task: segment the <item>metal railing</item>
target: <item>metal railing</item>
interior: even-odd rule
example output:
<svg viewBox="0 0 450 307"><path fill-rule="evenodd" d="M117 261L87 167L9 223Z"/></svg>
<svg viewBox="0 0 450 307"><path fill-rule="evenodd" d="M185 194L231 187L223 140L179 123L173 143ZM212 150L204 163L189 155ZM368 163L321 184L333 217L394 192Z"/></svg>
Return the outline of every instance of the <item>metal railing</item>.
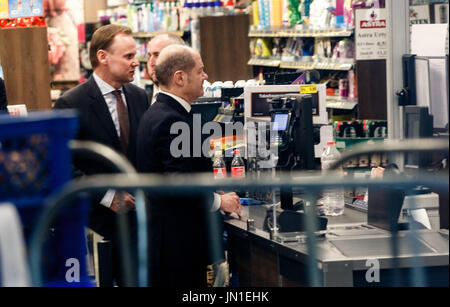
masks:
<svg viewBox="0 0 450 307"><path fill-rule="evenodd" d="M225 190L261 188L269 189L276 188L300 188L307 193L305 199L314 205L318 192L324 188L349 187L400 187L406 189L410 189L419 185L442 191L448 195L449 176L425 173L420 176L411 177L394 174L385 176L382 180L335 178L318 173L314 175L301 173L290 173L282 174L276 178L262 178L252 181L248 179L242 180L227 179L220 181L211 180L211 174L202 174L198 176L133 174L101 175L91 176L67 184L58 195L54 196L47 201L44 213L39 220L30 244L30 261L32 281L35 286L41 286L41 272L42 244L45 238L46 230L59 211L65 207L81 193L105 192L109 189L142 191L148 193L154 192L171 194L169 195L192 193L192 191L205 193L220 190ZM400 142L396 145L386 143L382 145L376 145L372 152L395 152L436 151L448 153L448 140L429 140L428 146L424 140ZM314 210L306 210L307 221L306 225L308 260L308 270L309 286L321 286L316 260L316 244L314 234L316 230ZM413 285L424 285L424 273L419 263L415 261L415 266ZM360 150L355 147L350 155L343 155L340 163L353 156L368 153L369 149L365 148ZM141 257L139 265L139 277L147 274L146 263L140 262L147 257ZM136 199L136 207L145 208L143 196ZM143 234L146 229L141 222L138 233ZM143 286L147 285L143 277L138 285Z"/></svg>
<svg viewBox="0 0 450 307"><path fill-rule="evenodd" d="M137 175L136 170L126 158L109 147L102 144L90 141L84 141L72 140L69 144L74 159L85 159L90 161L94 161L102 165L105 170L109 170L116 173L126 174L126 176ZM138 228L138 262L143 271L147 271L147 232L146 230L147 220L144 197L142 191L136 190L136 215ZM120 251L122 259L126 259L123 263L124 267L124 279L126 284L132 284L132 278L130 262L131 257L127 234L129 225L123 215L118 214L119 237ZM139 286L146 286L148 283L148 275L140 273L137 282ZM36 279L33 279L33 283L37 285L43 284L39 275L36 275ZM52 213L55 219L59 211ZM77 200L76 196L68 202ZM86 180L84 178L76 180ZM99 258L99 263L102 261Z"/></svg>

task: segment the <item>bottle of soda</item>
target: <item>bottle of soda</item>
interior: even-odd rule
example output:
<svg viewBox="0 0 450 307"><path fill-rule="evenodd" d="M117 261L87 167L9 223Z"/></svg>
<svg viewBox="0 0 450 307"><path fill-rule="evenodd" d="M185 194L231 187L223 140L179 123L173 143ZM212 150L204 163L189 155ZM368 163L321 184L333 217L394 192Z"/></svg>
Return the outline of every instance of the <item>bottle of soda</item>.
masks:
<svg viewBox="0 0 450 307"><path fill-rule="evenodd" d="M240 155L240 149L239 151L238 149L234 151L235 156L234 157L231 164L231 177L234 178L245 178L246 173L245 170L245 165L243 160L241 156Z"/></svg>
<svg viewBox="0 0 450 307"><path fill-rule="evenodd" d="M215 179L222 179L227 177L226 165L222 156L222 151L220 150L216 150L214 156L213 164L214 176Z"/></svg>

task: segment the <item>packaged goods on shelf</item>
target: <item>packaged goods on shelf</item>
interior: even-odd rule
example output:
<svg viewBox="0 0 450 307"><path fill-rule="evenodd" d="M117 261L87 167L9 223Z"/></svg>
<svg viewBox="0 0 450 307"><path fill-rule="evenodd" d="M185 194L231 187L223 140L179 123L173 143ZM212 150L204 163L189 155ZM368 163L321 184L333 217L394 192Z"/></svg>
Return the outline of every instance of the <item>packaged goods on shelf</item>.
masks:
<svg viewBox="0 0 450 307"><path fill-rule="evenodd" d="M108 20L112 23L120 24L129 26L135 32L152 32L175 31L189 31L193 20L206 16L220 16L233 14L241 12L243 10L237 7L235 2L230 0L226 1L208 1L204 0L198 1L191 0L181 1L176 0L158 1L129 1L128 6L121 6L103 11L99 11L98 16L99 20Z"/></svg>
<svg viewBox="0 0 450 307"><path fill-rule="evenodd" d="M32 17L28 18L9 18L1 19L0 17L0 29L3 28L5 29L10 28L18 28L39 27L46 27L47 25L45 20L44 17Z"/></svg>
<svg viewBox="0 0 450 307"><path fill-rule="evenodd" d="M354 27L353 22L353 7L356 1L350 0L300 0L275 0L271 1L265 0L254 0L252 4L253 20L253 25L255 29L263 30L276 29L281 27L298 28L322 29L337 28L350 28Z"/></svg>
<svg viewBox="0 0 450 307"><path fill-rule="evenodd" d="M346 59L354 58L355 50L354 42L352 40L348 39L344 39L340 41L339 42L339 43L335 45L333 52L333 58L348 58Z"/></svg>

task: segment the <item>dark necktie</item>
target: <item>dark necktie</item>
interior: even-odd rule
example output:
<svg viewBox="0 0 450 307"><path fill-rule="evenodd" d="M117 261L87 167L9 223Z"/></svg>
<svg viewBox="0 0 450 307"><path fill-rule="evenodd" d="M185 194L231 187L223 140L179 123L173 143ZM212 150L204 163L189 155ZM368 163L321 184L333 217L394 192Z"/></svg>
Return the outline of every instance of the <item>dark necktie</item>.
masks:
<svg viewBox="0 0 450 307"><path fill-rule="evenodd" d="M122 99L121 92L120 90L114 90L113 93L117 100L117 110L120 128L120 140L122 147L124 153L127 154L129 141L129 119L127 107Z"/></svg>

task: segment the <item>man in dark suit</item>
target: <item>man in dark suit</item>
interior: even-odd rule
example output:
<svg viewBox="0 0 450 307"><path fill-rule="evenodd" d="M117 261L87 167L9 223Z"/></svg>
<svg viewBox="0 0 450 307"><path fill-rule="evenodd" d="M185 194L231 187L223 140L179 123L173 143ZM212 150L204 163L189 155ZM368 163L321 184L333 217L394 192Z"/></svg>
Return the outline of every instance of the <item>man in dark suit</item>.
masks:
<svg viewBox="0 0 450 307"><path fill-rule="evenodd" d="M199 53L188 47L179 45L172 45L163 49L156 63L156 74L161 90L155 102L151 106L142 119L139 127L137 148L138 162L138 171L146 173L183 173L208 172L212 175L212 164L210 158L204 157L193 158L193 118L190 111L192 103L203 94L203 81L207 79ZM211 244L221 242L221 233L217 228L213 240L207 237L213 232L210 227L213 219L220 222L218 212L219 208L226 213L242 213L239 198L235 193L220 194L196 194L191 190L187 195L165 195L154 192L149 194L150 205L149 224L150 254L150 285L160 287L199 287L206 286L206 267L224 255L211 254ZM171 151L171 145L178 136L169 132L174 124L187 124L190 131L189 152L180 156Z"/></svg>
<svg viewBox="0 0 450 307"><path fill-rule="evenodd" d="M185 42L178 36L168 33L170 34L161 34L157 35L149 42L147 54L148 58L147 65L147 70L151 80L153 81L153 85L152 89L148 94L150 104L153 104L156 100L156 96L159 92L159 88L155 73L155 68L158 57L162 50L166 47L173 44L185 45Z"/></svg>
<svg viewBox="0 0 450 307"><path fill-rule="evenodd" d="M115 25L108 25L100 28L93 35L90 47L90 58L94 73L86 82L68 91L55 102L55 109L72 108L78 110L80 127L78 136L78 140L85 140L94 141L110 147L128 158L131 163L136 166L136 142L138 125L142 116L148 108L148 101L145 91L130 83L134 78L135 69L140 65L136 57L136 49L131 28ZM118 283L122 283L117 257L118 253L116 218L119 213L127 214L131 223L135 214L135 201L132 194L110 190L105 194L95 199L89 218L89 227L107 240L112 241L113 255L113 274L116 278ZM79 162L75 161L75 167L85 175L89 175L110 172L96 162L83 160Z"/></svg>

